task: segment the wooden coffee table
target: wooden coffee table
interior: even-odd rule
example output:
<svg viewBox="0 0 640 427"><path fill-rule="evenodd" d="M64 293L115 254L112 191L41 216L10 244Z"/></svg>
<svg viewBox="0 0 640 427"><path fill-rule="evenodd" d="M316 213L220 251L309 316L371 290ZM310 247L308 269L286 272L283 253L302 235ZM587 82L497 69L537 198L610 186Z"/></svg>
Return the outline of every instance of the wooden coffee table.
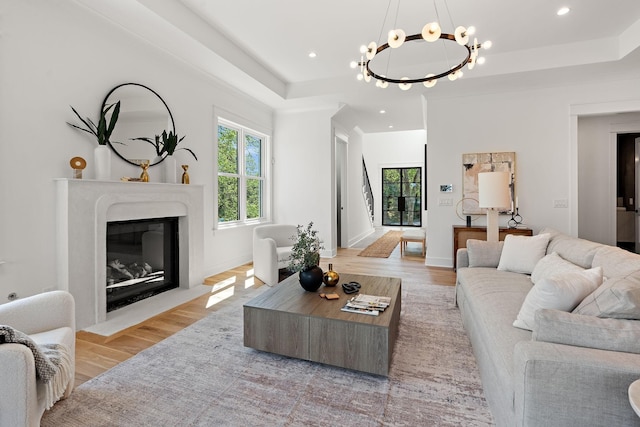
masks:
<svg viewBox="0 0 640 427"><path fill-rule="evenodd" d="M360 292L364 294L391 297L391 305L378 316L344 312L340 310L351 296L344 293L341 286L331 287L322 286L317 292L308 292L302 289L295 274L252 300L244 304L244 345L255 349L297 358L385 376L389 373L394 345L397 337L401 306L401 279L397 278L346 274L340 273L340 284L354 280L362 285ZM337 294L341 297L335 301L318 297L320 292Z"/></svg>

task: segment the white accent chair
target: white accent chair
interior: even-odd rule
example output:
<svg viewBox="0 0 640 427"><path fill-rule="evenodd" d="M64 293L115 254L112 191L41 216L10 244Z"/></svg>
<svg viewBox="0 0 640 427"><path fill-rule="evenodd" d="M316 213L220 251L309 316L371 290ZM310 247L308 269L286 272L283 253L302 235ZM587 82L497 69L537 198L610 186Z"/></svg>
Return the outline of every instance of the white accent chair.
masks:
<svg viewBox="0 0 640 427"><path fill-rule="evenodd" d="M293 225L277 224L255 226L253 233L253 256L254 276L270 286L275 286L278 282L278 270L287 267L289 263L289 259L294 241L292 237L297 236L297 226Z"/></svg>
<svg viewBox="0 0 640 427"><path fill-rule="evenodd" d="M68 397L73 389L75 373L75 304L72 295L65 291L51 291L17 300L0 305L0 324L9 326L26 334L38 344L64 344L69 349L71 364L67 388L62 398ZM36 379L35 362L31 351L25 344L3 343L0 347L0 388L0 426L15 426L38 427L45 409L44 392L45 385Z"/></svg>

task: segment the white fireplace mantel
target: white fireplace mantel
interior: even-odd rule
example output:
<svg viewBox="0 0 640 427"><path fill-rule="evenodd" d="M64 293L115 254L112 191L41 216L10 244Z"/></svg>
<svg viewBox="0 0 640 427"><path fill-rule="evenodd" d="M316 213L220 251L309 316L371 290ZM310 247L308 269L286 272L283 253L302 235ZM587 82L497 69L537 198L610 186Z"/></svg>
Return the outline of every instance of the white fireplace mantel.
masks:
<svg viewBox="0 0 640 427"><path fill-rule="evenodd" d="M203 232L204 228L203 207L203 186L195 185L63 179L56 179L57 199L57 288L67 290L74 296L76 303L76 328L82 329L107 321L106 302L106 232L107 222L153 218L178 217L179 241L179 289L187 289L203 284Z"/></svg>

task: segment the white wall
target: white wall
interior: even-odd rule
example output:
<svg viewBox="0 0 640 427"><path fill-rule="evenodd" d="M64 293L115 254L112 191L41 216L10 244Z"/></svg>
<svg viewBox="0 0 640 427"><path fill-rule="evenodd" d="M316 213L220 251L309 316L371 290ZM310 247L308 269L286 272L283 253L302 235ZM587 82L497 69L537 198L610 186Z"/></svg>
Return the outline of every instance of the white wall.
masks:
<svg viewBox="0 0 640 427"><path fill-rule="evenodd" d="M350 246L373 232L373 225L369 217L368 207L367 207L363 192L362 169L362 163L364 147L364 134L357 129L350 132L348 148L348 222L348 246ZM372 171L368 170L369 174Z"/></svg>
<svg viewBox="0 0 640 427"><path fill-rule="evenodd" d="M371 182L375 203L375 217L374 224L380 227L382 220L382 168L407 167L422 167L423 179L424 184L424 149L426 141L426 133L423 129L415 131L391 132L365 134L363 138L363 153ZM422 193L422 226L427 227L427 213L425 209L424 188Z"/></svg>
<svg viewBox="0 0 640 427"><path fill-rule="evenodd" d="M347 140L347 198L346 208L347 222L346 227L343 225L343 236L342 247L349 247L370 234L374 232L363 191L363 182L362 178L363 172L362 162L363 158L363 144L364 134L358 127L358 113L344 105L332 119L334 133L343 135L343 139ZM346 237L344 234L346 228Z"/></svg>
<svg viewBox="0 0 640 427"><path fill-rule="evenodd" d="M323 242L324 250L321 256L333 256L336 250L336 239L332 219L335 215L335 177L333 161L335 149L334 145L331 118L336 113L337 109L281 113L276 114L273 153L275 222L302 225L313 222Z"/></svg>
<svg viewBox="0 0 640 427"><path fill-rule="evenodd" d="M633 101L640 99L640 79L614 82L603 78L590 84L555 87L471 96L447 97L430 97L427 103L427 131L429 144L428 167L429 176L428 189L429 216L427 265L452 266L452 225L465 223L456 216L455 206L438 206L439 184L454 183L454 202L461 199L462 170L461 157L464 152L516 151L516 193L519 197L520 211L526 224L537 232L541 228L547 226L569 233L576 229L577 207L573 201L577 200L577 149L574 145L572 107L592 103ZM609 171L597 169L589 177L589 181L579 183L586 189L609 177ZM557 198L570 201L568 208L554 208L553 203ZM597 217L590 227L603 227ZM500 224L505 225L507 218L502 216ZM473 224L486 224L482 218Z"/></svg>
<svg viewBox="0 0 640 427"><path fill-rule="evenodd" d="M112 87L125 82L143 83L158 92L172 109L178 133L188 136L182 143L196 152L200 161L196 162L185 152L178 153L189 166L191 182L205 185L205 245L203 267L208 276L251 260L251 228L214 232L215 179L214 108L220 108L246 118L266 129L273 129L271 110L216 82L210 77L126 32L73 2L57 0L31 0L27 2L1 1L2 33L0 40L0 259L8 262L0 266L0 302L5 302L8 292L16 292L22 297L55 287L55 219L54 178L71 177L69 158L82 155L89 162L84 176L93 177L92 153L96 142L64 123L75 119L68 105L73 105L82 115L96 117L104 97ZM121 175L138 176L140 170L113 157L112 179L119 179ZM160 180L160 167L150 169L151 180Z"/></svg>

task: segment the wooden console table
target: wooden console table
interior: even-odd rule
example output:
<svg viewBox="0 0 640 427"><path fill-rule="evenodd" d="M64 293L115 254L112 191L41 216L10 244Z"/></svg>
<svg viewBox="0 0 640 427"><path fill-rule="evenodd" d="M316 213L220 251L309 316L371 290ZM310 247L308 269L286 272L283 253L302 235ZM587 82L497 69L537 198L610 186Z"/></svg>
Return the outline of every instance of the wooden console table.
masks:
<svg viewBox="0 0 640 427"><path fill-rule="evenodd" d="M474 226L468 227L460 225L453 225L453 268L456 269L456 256L458 248L466 248L466 243L468 239L486 240L486 226ZM526 228L511 228L501 227L499 230L499 240L502 242L507 234L530 236L533 236L533 230Z"/></svg>

